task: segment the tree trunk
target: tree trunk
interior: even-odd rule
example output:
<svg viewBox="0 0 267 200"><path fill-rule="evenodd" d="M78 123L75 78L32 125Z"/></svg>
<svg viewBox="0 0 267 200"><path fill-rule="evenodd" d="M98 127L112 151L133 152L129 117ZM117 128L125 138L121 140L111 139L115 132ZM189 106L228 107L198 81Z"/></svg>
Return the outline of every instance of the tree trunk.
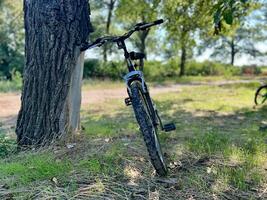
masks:
<svg viewBox="0 0 267 200"><path fill-rule="evenodd" d="M231 43L231 65L234 66L235 62L235 57L236 53L235 46L234 38L232 38Z"/></svg>
<svg viewBox="0 0 267 200"><path fill-rule="evenodd" d="M77 130L79 126L79 117L81 93L81 83L83 60L83 54L81 54L79 46L86 41L91 30L89 15L89 8L88 0L55 0L51 1L39 0L24 0L24 10L25 32L26 36L25 43L25 51L26 61L24 71L24 76L21 107L18 118L16 130L18 145L23 146L48 144L67 133Z"/></svg>
<svg viewBox="0 0 267 200"><path fill-rule="evenodd" d="M149 30L144 30L146 31L142 31L140 34L140 52L145 54L146 52L146 40L149 33Z"/></svg>
<svg viewBox="0 0 267 200"><path fill-rule="evenodd" d="M185 46L182 46L181 58L180 69L180 76L184 76L185 74L185 68L187 55L186 48Z"/></svg>
<svg viewBox="0 0 267 200"><path fill-rule="evenodd" d="M106 34L108 35L110 32L110 28L112 20L113 12L116 0L110 0L110 3L107 4L108 8L108 16L106 26ZM103 52L103 58L104 62L107 62L107 56L108 46L106 45L104 45Z"/></svg>
<svg viewBox="0 0 267 200"><path fill-rule="evenodd" d="M146 40L148 36L149 32L149 30L146 30L142 31L139 33L140 45L139 49L140 53L142 53L146 55ZM140 70L143 71L143 66L142 67L141 65ZM145 58L146 60L146 57Z"/></svg>

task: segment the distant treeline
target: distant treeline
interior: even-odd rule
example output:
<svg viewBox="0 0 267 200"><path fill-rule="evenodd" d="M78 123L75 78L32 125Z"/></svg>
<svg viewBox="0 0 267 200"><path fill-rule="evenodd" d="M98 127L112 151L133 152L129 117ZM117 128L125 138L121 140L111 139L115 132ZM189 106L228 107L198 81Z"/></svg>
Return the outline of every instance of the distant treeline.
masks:
<svg viewBox="0 0 267 200"><path fill-rule="evenodd" d="M254 66L255 65L250 66L236 67L226 64L215 62L209 61L199 62L193 61L189 61L187 64L186 76L229 76L252 75L258 75L262 73L262 67ZM127 68L125 62L105 62L95 59L90 60L85 60L84 79L93 77L96 78L107 78L115 80L120 79L127 73ZM162 81L169 78L177 78L180 73L179 63L179 59L172 59L168 62L152 61L147 61L144 68L144 73L146 78L150 81Z"/></svg>
<svg viewBox="0 0 267 200"><path fill-rule="evenodd" d="M149 61L145 69L145 73L151 78L165 76L190 75L205 75L236 74L240 73L240 68L232 68L230 65L234 66L238 57L245 55L253 57L253 61L257 58L266 56L266 52L259 51L257 44L267 41L267 3L264 1L247 1L239 0L235 1L223 0L216 1L208 0L181 1L179 0L150 0L152 1L140 0L131 1L125 0L90 0L91 12L91 20L95 31L90 36L91 41L103 35L114 35L123 33L135 24L139 22L148 22L160 18L165 19L165 23L158 27L155 27L150 30L135 34L129 42L133 48L137 51L148 54L148 60L150 57L159 57L165 60L165 62L159 62ZM23 0L2 0L0 6L0 79L12 80L14 72L22 73L24 64L24 39L25 37L23 19ZM117 75L124 70L121 63L114 64L108 61L111 56L118 55L117 50L109 45L107 45L97 51L101 62L93 60L89 62L91 67L86 62L85 73L86 76L108 77L119 78ZM208 50L211 53L210 60L218 60L228 64L219 64L212 62L197 63L191 61Z"/></svg>

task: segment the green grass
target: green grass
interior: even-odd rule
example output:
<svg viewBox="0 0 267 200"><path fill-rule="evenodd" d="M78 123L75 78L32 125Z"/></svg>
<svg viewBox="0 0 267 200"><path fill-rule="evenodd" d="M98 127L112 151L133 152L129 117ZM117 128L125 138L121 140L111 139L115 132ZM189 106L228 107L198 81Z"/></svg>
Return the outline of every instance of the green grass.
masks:
<svg viewBox="0 0 267 200"><path fill-rule="evenodd" d="M265 78L262 76L224 76L185 76L183 77L171 78L161 79L163 80L158 80L155 82L151 82L150 85L158 85L159 83L162 85L168 85L178 83L182 84L195 83L207 83L223 81L228 80L245 80L243 79L250 80L260 80ZM92 78L94 79L87 79L83 81L83 89L87 90L90 89L112 89L121 88L125 86L123 79L116 81L115 81L108 79L98 79ZM13 81L1 81L0 79L0 92L2 93L13 92L17 92L21 90L22 86L22 79L19 74L18 74L14 76Z"/></svg>
<svg viewBox="0 0 267 200"><path fill-rule="evenodd" d="M20 91L21 89L22 83L19 83L11 81L0 81L0 92L5 93L9 92L13 92Z"/></svg>
<svg viewBox="0 0 267 200"><path fill-rule="evenodd" d="M88 199L106 198L115 199L129 199L137 191L142 191L140 195L147 199L151 190L159 192L160 198L169 199L174 199L178 196L182 199L188 199L192 194L201 199L224 199L225 195L231 199L258 199L267 184L267 132L259 132L259 126L266 120L267 106L254 108L253 96L259 83L244 83L240 84L217 86L183 86L179 92L173 92L155 95L154 98L164 122L174 121L177 126L177 131L170 133L164 133L160 134L162 144L168 163L178 163L178 167L171 168L168 177L178 179L178 185L167 187L163 184L158 183L153 174L153 169L150 163L145 147L134 118L131 107L126 108L121 100L113 100L92 106L82 111L82 125L84 129L81 138L77 140L77 146L69 150L62 146L58 147L50 153L46 152L12 155L0 162L0 183L9 183L15 189L25 185L38 193L39 189L34 189L33 184L40 185L44 184L50 192L45 192L45 198L51 197L51 193L60 199L62 191L67 199L77 195L78 200L83 193ZM51 189L53 183L47 181L54 177L59 178L61 191ZM114 88L118 87L118 83L114 83Z"/></svg>
<svg viewBox="0 0 267 200"><path fill-rule="evenodd" d="M0 133L0 158L3 158L16 151L16 141L12 139L8 138L3 134L5 133L1 133L1 130Z"/></svg>
<svg viewBox="0 0 267 200"><path fill-rule="evenodd" d="M198 157L207 157L214 162L214 172L211 176L212 181L218 182L217 188L208 187L203 172L203 166L193 170L191 175L190 184L198 188L208 188L208 192L215 190L219 191L218 187L233 188L242 191L249 191L255 187L261 187L266 183L267 177L265 169L267 165L267 154L266 133L257 131L261 123L265 119L266 107L261 107L257 109L253 109L253 96L259 84L255 82L220 86L199 86L191 87L186 85L180 93L172 93L156 96L155 98L160 111L163 111L163 118L172 119L177 123L177 130L175 133L160 135L164 147L170 155L172 160L184 160L183 155L193 154ZM134 119L125 114L120 114L114 109L106 116L101 115L99 122L89 120L93 127L97 126L96 130L103 129L103 135L97 135L100 137L113 137L125 135L135 127L131 127L124 132L118 130L125 128L125 124ZM99 113L89 112L88 119L99 116ZM116 105L117 110L123 109L117 103ZM126 108L125 113L130 112Z"/></svg>
<svg viewBox="0 0 267 200"><path fill-rule="evenodd" d="M22 78L19 72L13 74L13 79L12 81L8 81L0 80L0 92L4 93L9 92L13 92L20 91L22 87Z"/></svg>
<svg viewBox="0 0 267 200"><path fill-rule="evenodd" d="M32 183L39 181L46 180L50 180L54 177L58 178L66 176L71 169L70 161L60 159L56 159L53 155L49 153L45 153L33 154L29 152L26 154L15 156L11 159L4 160L0 162L0 172L1 182L4 183L10 187L20 187Z"/></svg>

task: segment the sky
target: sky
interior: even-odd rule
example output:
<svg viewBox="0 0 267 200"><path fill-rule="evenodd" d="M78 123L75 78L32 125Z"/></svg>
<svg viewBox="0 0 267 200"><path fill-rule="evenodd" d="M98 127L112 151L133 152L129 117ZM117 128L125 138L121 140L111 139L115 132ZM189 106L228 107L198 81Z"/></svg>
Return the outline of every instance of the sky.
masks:
<svg viewBox="0 0 267 200"><path fill-rule="evenodd" d="M255 65L255 64L260 66L261 65L267 65L267 58L254 58L248 55L243 55L240 57L236 57L235 65L239 66L248 65ZM210 60L211 59L210 56L212 53L213 52L212 49L205 51L201 56L197 56L196 59L197 61L201 62L206 60ZM258 49L262 52L267 52L267 42L265 43L261 43L256 45L257 49ZM230 59L229 57L229 61L230 63Z"/></svg>
<svg viewBox="0 0 267 200"><path fill-rule="evenodd" d="M242 55L241 57L237 57L236 60L235 65L239 66L248 65L262 65L266 66L267 64L267 58L254 58L250 56L246 55ZM86 59L99 59L101 60L103 56L102 55L100 49L93 49L86 51ZM195 57L195 60L201 62L205 61L206 60L212 60L210 56L212 53L213 52L212 49L208 49L210 50L206 50L202 55ZM264 43L260 43L256 45L257 49L258 49L263 52L267 52L267 41ZM118 56L117 53L116 55L110 56L109 55L109 59L118 59ZM153 60L155 56L151 55L148 55L148 59L152 59ZM122 55L119 59L121 60L123 59ZM226 63L228 62L229 63L230 62L230 58L229 57L229 61L226 61ZM129 46L130 48L128 49L131 49L131 45Z"/></svg>

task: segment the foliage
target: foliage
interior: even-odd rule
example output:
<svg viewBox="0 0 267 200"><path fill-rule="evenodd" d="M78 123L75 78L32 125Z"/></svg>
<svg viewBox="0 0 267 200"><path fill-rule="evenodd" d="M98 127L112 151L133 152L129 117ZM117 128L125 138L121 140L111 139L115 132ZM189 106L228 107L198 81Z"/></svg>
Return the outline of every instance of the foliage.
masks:
<svg viewBox="0 0 267 200"><path fill-rule="evenodd" d="M207 9L209 6L208 2L206 5L203 1L197 0L198 1L192 0L188 1L176 0L163 1L163 13L164 17L168 19L168 23L166 23L167 37L170 43L167 47L172 51L174 55L180 54L180 62L181 60L180 69L180 74L181 76L185 74L185 66L187 59L193 57L193 50L196 45L196 39L197 33L202 32L200 31L206 30L207 25L212 21L210 17L207 13Z"/></svg>
<svg viewBox="0 0 267 200"><path fill-rule="evenodd" d="M233 67L225 64L208 61L206 61L201 63L193 62L189 62L188 64L188 68L186 74L186 75L190 75L194 76L198 75L205 76L236 76L241 75L241 69L237 67Z"/></svg>
<svg viewBox="0 0 267 200"><path fill-rule="evenodd" d="M1 80L0 78L0 92L5 92L20 91L22 87L22 78L20 73L18 72L12 72L12 81L8 80Z"/></svg>
<svg viewBox="0 0 267 200"><path fill-rule="evenodd" d="M127 69L124 62L111 62L103 63L98 60L88 60L85 62L84 77L87 78L107 78L115 80L120 79L127 73ZM209 61L202 62L202 63L194 61L189 61L187 70L185 75L194 76L234 76L241 75L241 68L236 67L232 67L228 65ZM162 81L169 78L176 78L179 74L179 63L180 63L179 59L170 59L168 63L157 61L146 61L144 69L145 78L150 81Z"/></svg>
<svg viewBox="0 0 267 200"><path fill-rule="evenodd" d="M202 43L206 48L215 47L213 56L218 57L229 55L229 43L233 37L236 42L237 56L247 53L256 57L260 56L255 44L261 37L261 41L265 40L265 31L260 32L258 27L243 27L244 20L249 22L258 20L259 16L246 17L253 11L259 12L260 4L257 0L224 0L212 1L208 0L202 1L198 0L194 1L168 0L136 0L132 1L116 0L111 14L113 17L110 23L110 33L117 34L121 33L123 28L128 28L137 22L150 21L163 17L166 21L165 28L160 27L161 31L155 31L141 32L130 41L132 45L141 51L145 51L148 47L150 54L154 58L159 56L164 59L174 57L181 57L179 65L183 61L185 65L188 59L195 57L195 51L196 47L200 47L199 41L208 41L212 43ZM24 35L22 13L22 0L14 2L10 0L2 0L0 19L0 77L11 80L13 71L18 71L22 73L24 56L23 41ZM90 2L92 13L92 21L94 25L95 32L90 37L90 41L107 33L107 25L110 0L104 0L98 1L94 0ZM261 12L262 20L260 27L264 30L264 24L266 20L264 17L265 10L263 5ZM221 37L213 37L213 24L216 23L216 28ZM107 53L112 54L117 54L116 48L111 48L111 46L107 46ZM124 69L114 69L111 75L114 77L119 74L117 71L124 72ZM106 76L110 72L103 68L101 72L105 73L102 76ZM157 49L165 49L165 56ZM91 70L85 72L86 77L90 76ZM177 65L175 74L177 75L180 71ZM185 51L184 56L182 59L182 51ZM103 52L96 51L100 54ZM100 76L99 71L97 76ZM189 61L188 66L191 65Z"/></svg>
<svg viewBox="0 0 267 200"><path fill-rule="evenodd" d="M18 71L22 73L22 70L24 62L24 57L23 59L24 51L24 34L22 14L22 2L21 0L14 2L10 0L4 0L1 8L0 19L3 23L0 23L0 77L3 76L7 79L12 79L12 71Z"/></svg>
<svg viewBox="0 0 267 200"><path fill-rule="evenodd" d="M119 0L118 2L118 6L116 10L116 17L118 21L122 23L124 27L128 29L130 28L137 23L144 22L150 22L155 21L158 17L159 6L160 0L134 0L130 1L126 0ZM155 38L151 37L151 35L156 36L152 33L154 33L153 29L146 31L142 31L138 33L137 32L137 37L133 37L132 40L133 45L142 53L146 53L147 46L150 47L148 51L153 52L154 49L152 48L154 43Z"/></svg>
<svg viewBox="0 0 267 200"><path fill-rule="evenodd" d="M249 75L258 75L262 73L262 72L261 68L254 65L254 66L252 65L250 66L243 66L242 69L242 74Z"/></svg>
<svg viewBox="0 0 267 200"><path fill-rule="evenodd" d="M94 40L95 39L104 35L109 35L111 30L113 31L111 32L116 32L116 29L114 29L114 10L117 6L117 0L93 0L89 2L92 9L93 13L91 20L92 23L97 27L90 37ZM112 48L112 44L107 44L103 46L103 59L106 63L107 59L107 53L112 54L113 51L115 51L115 48Z"/></svg>
<svg viewBox="0 0 267 200"><path fill-rule="evenodd" d="M16 142L12 139L10 139L6 137L0 132L0 158L3 158L13 153L14 153L14 152L16 148Z"/></svg>
<svg viewBox="0 0 267 200"><path fill-rule="evenodd" d="M236 23L239 23L240 18L248 14L253 3L257 1L253 0L220 0L218 1L214 1L213 6L214 18L215 30L215 34L219 34L222 30L223 29L225 24L232 25Z"/></svg>
<svg viewBox="0 0 267 200"><path fill-rule="evenodd" d="M232 24L231 28L224 29L224 33L212 37L205 34L202 38L203 43L202 46L200 44L200 51L208 49L213 49L211 56L212 57L219 60L223 59L228 60L231 65L234 65L237 57L240 57L244 55L250 56L252 58L257 58L261 57L265 54L257 48L257 44L266 40L266 36L265 32L264 27L265 22L261 18L263 12L257 4L253 4L249 7L250 11L247 11L245 15L240 16L238 23Z"/></svg>
<svg viewBox="0 0 267 200"><path fill-rule="evenodd" d="M126 70L127 68L125 67L123 62L106 62L108 63L101 62L98 60L86 60L85 63L85 67L84 71L85 71L84 77L87 78L92 77L105 78L109 78L115 80L120 78L124 75L122 74L126 74Z"/></svg>

